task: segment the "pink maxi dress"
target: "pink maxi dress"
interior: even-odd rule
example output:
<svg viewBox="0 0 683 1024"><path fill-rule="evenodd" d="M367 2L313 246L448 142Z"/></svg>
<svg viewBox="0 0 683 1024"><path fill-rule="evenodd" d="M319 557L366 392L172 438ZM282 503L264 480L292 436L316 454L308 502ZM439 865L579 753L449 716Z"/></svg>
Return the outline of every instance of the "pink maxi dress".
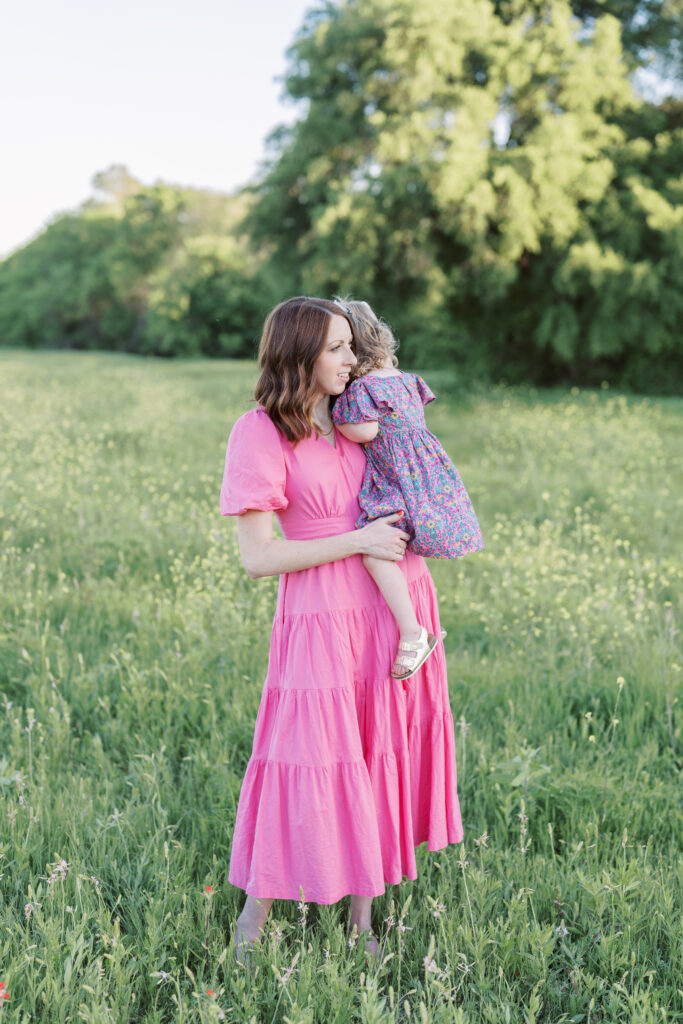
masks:
<svg viewBox="0 0 683 1024"><path fill-rule="evenodd" d="M241 789L233 837L228 880L254 897L299 900L301 888L305 901L331 905L348 894L373 897L384 893L386 885L417 878L415 848L426 841L431 852L461 841L463 833L457 790L454 727L449 701L443 644L410 680L400 682L389 676L399 636L394 618L359 556L280 576L267 671L256 721L252 752ZM363 483L366 461L363 448L335 431L336 448L323 438L314 436L292 445L260 407L239 417L229 436L220 501L222 515L238 515L252 509L275 511L286 539L315 539L353 530L360 513L357 497ZM419 620L436 636L440 628L435 588L424 559L408 551L400 565L407 578Z"/></svg>

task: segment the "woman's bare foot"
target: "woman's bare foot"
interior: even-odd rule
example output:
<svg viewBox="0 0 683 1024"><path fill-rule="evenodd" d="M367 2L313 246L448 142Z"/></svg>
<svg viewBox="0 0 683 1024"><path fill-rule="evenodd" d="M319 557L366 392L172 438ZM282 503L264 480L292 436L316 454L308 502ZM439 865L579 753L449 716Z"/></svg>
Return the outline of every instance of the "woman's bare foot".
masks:
<svg viewBox="0 0 683 1024"><path fill-rule="evenodd" d="M245 965L253 962L253 950L255 945L263 935L264 926L273 900L260 900L248 895L243 910L237 920L234 936L234 944L237 962Z"/></svg>
<svg viewBox="0 0 683 1024"><path fill-rule="evenodd" d="M234 942L235 954L237 963L246 966L250 965L253 961L253 949L254 945L258 940L259 935L251 937L249 933L244 931L238 918L236 925L234 936Z"/></svg>
<svg viewBox="0 0 683 1024"><path fill-rule="evenodd" d="M363 897L352 894L351 899L349 926L351 936L357 938L365 938L365 951L367 956L377 956L379 949L379 942L372 929L371 920L372 897Z"/></svg>
<svg viewBox="0 0 683 1024"><path fill-rule="evenodd" d="M379 953L379 940L373 931L369 929L368 937L365 944L365 948L366 956L371 957L377 957Z"/></svg>

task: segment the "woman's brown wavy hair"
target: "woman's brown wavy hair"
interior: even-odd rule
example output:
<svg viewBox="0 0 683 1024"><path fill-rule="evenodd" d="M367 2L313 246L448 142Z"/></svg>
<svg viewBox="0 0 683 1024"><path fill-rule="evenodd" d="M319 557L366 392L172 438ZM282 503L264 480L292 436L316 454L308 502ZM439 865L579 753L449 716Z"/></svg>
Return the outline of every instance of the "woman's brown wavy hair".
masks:
<svg viewBox="0 0 683 1024"><path fill-rule="evenodd" d="M272 310L265 321L259 348L258 358L261 371L255 387L254 397L265 409L271 419L284 435L294 443L319 432L312 422L312 413L319 396L314 386L314 365L325 345L331 316L344 316L353 330L353 323L344 310L335 302L312 297L298 296L284 301Z"/></svg>

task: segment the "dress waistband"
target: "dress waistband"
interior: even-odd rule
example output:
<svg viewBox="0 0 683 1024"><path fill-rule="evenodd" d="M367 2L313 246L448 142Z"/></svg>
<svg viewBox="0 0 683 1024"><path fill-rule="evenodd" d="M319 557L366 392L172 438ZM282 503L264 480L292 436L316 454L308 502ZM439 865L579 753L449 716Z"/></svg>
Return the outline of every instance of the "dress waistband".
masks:
<svg viewBox="0 0 683 1024"><path fill-rule="evenodd" d="M355 530L355 519L348 515L341 515L315 519L299 520L290 524L285 521L281 525L286 539L313 539L331 536Z"/></svg>

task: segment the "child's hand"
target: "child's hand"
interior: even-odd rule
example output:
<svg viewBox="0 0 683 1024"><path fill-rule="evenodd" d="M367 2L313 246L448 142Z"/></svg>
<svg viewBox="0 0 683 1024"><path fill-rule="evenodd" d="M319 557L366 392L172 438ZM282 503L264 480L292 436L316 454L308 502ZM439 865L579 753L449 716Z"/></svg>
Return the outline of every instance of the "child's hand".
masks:
<svg viewBox="0 0 683 1024"><path fill-rule="evenodd" d="M361 544L361 553L387 560L398 561L403 559L407 542L410 540L410 535L399 528L390 525L402 518L402 513L395 513L378 519L362 528L358 533Z"/></svg>

